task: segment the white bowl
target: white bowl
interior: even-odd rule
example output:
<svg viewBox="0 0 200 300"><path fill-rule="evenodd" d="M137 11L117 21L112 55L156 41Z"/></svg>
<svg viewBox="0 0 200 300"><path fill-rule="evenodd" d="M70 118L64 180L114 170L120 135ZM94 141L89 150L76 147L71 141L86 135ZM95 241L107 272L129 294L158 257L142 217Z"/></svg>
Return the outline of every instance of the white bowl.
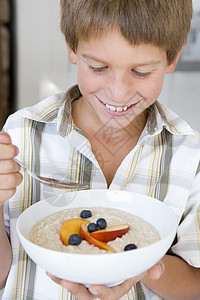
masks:
<svg viewBox="0 0 200 300"><path fill-rule="evenodd" d="M17 220L17 232L22 245L25 250L32 260L42 268L58 277L72 281L81 283L87 286L91 284L104 284L108 286L112 286L129 278L136 276L150 268L160 260L165 254L171 245L175 236L177 227L177 218L170 208L160 201L150 197L140 194L122 191L106 190L88 190L62 194L62 197L58 196L53 197L48 200L41 201L33 205L24 211ZM34 224L43 218L55 212L69 208L80 207L90 207L97 206L120 209L143 218L154 226L159 231L161 238L159 241L143 248L139 248L135 250L109 254L78 254L66 253L47 249L39 246L33 243L29 240L29 235Z"/></svg>

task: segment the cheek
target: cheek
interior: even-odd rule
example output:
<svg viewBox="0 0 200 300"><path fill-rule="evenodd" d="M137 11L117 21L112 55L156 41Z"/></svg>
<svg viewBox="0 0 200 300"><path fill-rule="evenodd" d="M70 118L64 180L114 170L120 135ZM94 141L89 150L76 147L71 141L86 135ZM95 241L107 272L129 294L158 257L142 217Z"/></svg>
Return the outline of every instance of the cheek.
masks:
<svg viewBox="0 0 200 300"><path fill-rule="evenodd" d="M157 99L161 92L163 85L164 75L162 78L162 76L160 77L156 77L152 80L150 80L144 85L141 84L141 88L142 92L141 93L144 97L154 101Z"/></svg>
<svg viewBox="0 0 200 300"><path fill-rule="evenodd" d="M100 81L98 78L99 77L94 75L88 68L84 66L80 66L78 70L77 71L77 78L79 87L82 93L84 92L82 91L89 93L95 92L101 86Z"/></svg>

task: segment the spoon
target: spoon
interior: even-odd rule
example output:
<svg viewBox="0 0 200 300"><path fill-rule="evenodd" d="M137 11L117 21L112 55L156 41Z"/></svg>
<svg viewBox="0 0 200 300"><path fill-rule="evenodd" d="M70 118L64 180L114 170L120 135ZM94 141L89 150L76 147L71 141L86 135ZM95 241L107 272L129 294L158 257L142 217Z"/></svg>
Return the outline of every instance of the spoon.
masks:
<svg viewBox="0 0 200 300"><path fill-rule="evenodd" d="M53 187L60 188L65 189L63 188L70 189L88 189L89 187L88 185L84 184L77 183L65 181L55 179L47 177L43 177L35 174L35 173L31 171L20 161L16 158L13 158L13 160L17 162L28 174L38 181L44 184L45 184L49 185Z"/></svg>

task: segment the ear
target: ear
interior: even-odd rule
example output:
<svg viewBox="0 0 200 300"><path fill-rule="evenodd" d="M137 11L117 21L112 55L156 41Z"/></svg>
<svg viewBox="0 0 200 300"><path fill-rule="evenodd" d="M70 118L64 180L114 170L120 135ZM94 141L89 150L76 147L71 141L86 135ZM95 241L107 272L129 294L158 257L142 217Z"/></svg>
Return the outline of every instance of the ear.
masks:
<svg viewBox="0 0 200 300"><path fill-rule="evenodd" d="M174 61L168 66L166 70L166 74L168 74L173 73L175 69L181 54L184 47L186 43L185 41L178 53Z"/></svg>
<svg viewBox="0 0 200 300"><path fill-rule="evenodd" d="M70 48L68 44L67 45L68 57L69 60L72 64L76 64L77 62L76 57L76 53Z"/></svg>

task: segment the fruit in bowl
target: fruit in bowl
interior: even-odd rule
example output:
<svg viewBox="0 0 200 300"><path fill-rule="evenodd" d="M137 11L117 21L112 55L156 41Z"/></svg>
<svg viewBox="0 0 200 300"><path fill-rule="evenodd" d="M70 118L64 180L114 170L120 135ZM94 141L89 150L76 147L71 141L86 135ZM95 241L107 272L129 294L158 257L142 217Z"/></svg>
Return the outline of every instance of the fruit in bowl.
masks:
<svg viewBox="0 0 200 300"><path fill-rule="evenodd" d="M92 237L98 240L106 243L110 241L114 240L121 237L129 231L129 225L127 224L120 224L122 225L118 225L110 227L109 228L96 231L95 231L91 233L91 237Z"/></svg>
<svg viewBox="0 0 200 300"><path fill-rule="evenodd" d="M116 251L106 243L112 241L118 238L120 238L129 231L129 225L125 224L107 227L107 221L103 218L99 218L95 223L85 219L92 217L92 212L88 208L87 210L83 209L80 214L84 219L79 218L73 218L65 221L62 225L60 231L60 238L62 242L65 246L71 245L78 246L81 242L81 240L85 240L91 245L93 245L99 248L107 251L116 252ZM38 229L36 233L38 236ZM98 208L98 211L102 209ZM34 237L33 240L34 243Z"/></svg>
<svg viewBox="0 0 200 300"><path fill-rule="evenodd" d="M30 234L30 240L38 245L54 250L57 250L65 252L82 253L105 253L105 251L116 252L122 252L127 244L134 242L137 246L139 248L146 246L159 240L160 236L157 230L149 223L137 216L121 210L112 208L95 207L84 209L78 207L59 211L43 219L34 226ZM90 212L90 217L83 219L79 217L84 210ZM123 224L126 220L129 224Z"/></svg>
<svg viewBox="0 0 200 300"><path fill-rule="evenodd" d="M80 226L83 222L83 224L87 224L91 223L87 220L85 220L78 218L74 218L76 219L70 219L65 221L62 226L60 230L60 238L64 245L65 244L67 246L69 245L69 241L68 243L69 237L73 234L79 234L80 228Z"/></svg>
<svg viewBox="0 0 200 300"><path fill-rule="evenodd" d="M58 277L72 281L81 283L87 286L91 284L105 284L110 286L135 276L147 270L161 259L167 251L173 241L176 233L177 223L177 218L170 208L160 201L144 195L124 191L104 190L86 190L88 191L71 192L74 193L72 202L62 206L61 203L55 207L51 204L56 202L56 196L50 199L36 203L24 211L17 220L17 231L22 245L27 253L33 261L46 271L53 274ZM108 222L107 227L103 229L109 231L108 228L125 224L129 224L129 230L124 235L106 243L115 250L119 247L121 247L119 252L106 251L89 244L86 240L82 240L78 246L71 245L65 246L60 238L60 230L65 221L76 218L84 219L80 217L80 210L90 208L93 212L97 208L117 210L126 214L137 216L155 228L159 234L160 239L150 244L140 247L135 240L128 240L127 238L133 229L131 224L126 219L121 221L120 214L117 215L115 224L109 223L109 217L99 214L94 213L94 220L91 216L85 221L95 222L102 217ZM30 237L31 230L45 218L49 218L49 222L51 225L51 216L64 211L74 211L79 211L76 216L72 215L66 218L66 214L63 218L57 218L58 223L57 227L53 227L57 237L56 244L56 248L52 249L44 245L33 243ZM134 244L138 247L130 251L124 251L124 244ZM44 239L50 235L49 227L43 237ZM84 252L85 245L90 249L91 253ZM123 239L127 239L122 246L119 245ZM64 198L68 194L63 194L62 202ZM51 241L55 242L54 236ZM95 233L91 231L90 236ZM97 231L101 232L102 228ZM65 249L71 249L70 251Z"/></svg>
<svg viewBox="0 0 200 300"><path fill-rule="evenodd" d="M93 245L99 248L100 249L102 249L108 251L115 252L115 250L106 243L102 242L97 239L93 238L92 236L87 229L87 226L85 224L81 224L80 229L80 237L84 240L85 240L91 245Z"/></svg>

